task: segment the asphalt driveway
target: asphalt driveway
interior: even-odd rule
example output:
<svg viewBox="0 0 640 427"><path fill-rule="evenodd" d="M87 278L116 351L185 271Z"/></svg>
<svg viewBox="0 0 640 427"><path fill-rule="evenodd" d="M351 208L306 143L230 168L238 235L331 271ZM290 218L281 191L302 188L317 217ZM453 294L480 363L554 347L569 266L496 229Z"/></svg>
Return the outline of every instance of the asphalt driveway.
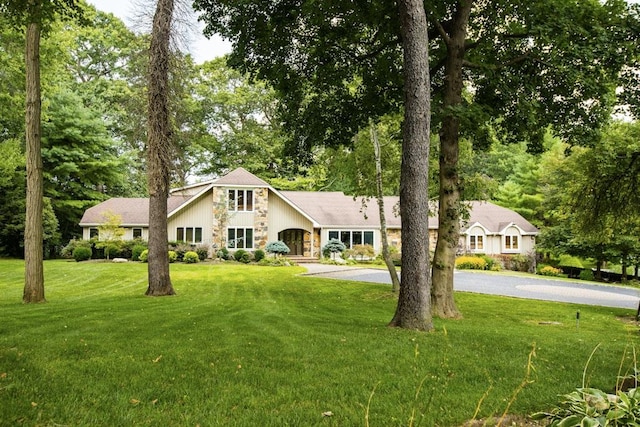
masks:
<svg viewBox="0 0 640 427"><path fill-rule="evenodd" d="M538 276L525 277L513 275L465 270L455 272L454 279L454 291L499 295L529 299L561 302L621 308L637 310L640 299L640 290L634 288L609 285L603 285L574 281L555 280ZM309 275L314 275L329 278L386 284L391 283L387 270L316 264L305 264Z"/></svg>

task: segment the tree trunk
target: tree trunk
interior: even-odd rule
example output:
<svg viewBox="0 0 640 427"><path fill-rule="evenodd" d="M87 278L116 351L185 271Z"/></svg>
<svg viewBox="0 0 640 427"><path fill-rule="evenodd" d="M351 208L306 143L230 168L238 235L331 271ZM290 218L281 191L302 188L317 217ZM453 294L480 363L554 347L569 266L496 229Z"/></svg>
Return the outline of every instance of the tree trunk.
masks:
<svg viewBox="0 0 640 427"><path fill-rule="evenodd" d="M25 257L25 282L22 302L29 303L45 302L43 262L43 166L41 152L41 109L40 64L39 54L40 46L40 1L32 2L33 10L30 21L27 25L25 49L26 71L26 113L25 120L27 189L26 194L26 213L24 243Z"/></svg>
<svg viewBox="0 0 640 427"><path fill-rule="evenodd" d="M403 128L402 162L400 192L400 209L402 224L402 264L401 283L396 312L389 325L392 326L418 330L429 331L433 329L430 305L430 272L428 217L429 206L428 199L428 165L430 137L430 93L427 25L423 2L419 0L398 0L404 61L404 94L405 108Z"/></svg>
<svg viewBox="0 0 640 427"><path fill-rule="evenodd" d="M169 114L169 46L171 30L171 23L174 6L173 0L158 0L156 11L154 17L151 40L149 66L148 98L148 174L150 199L149 204L149 229L148 288L145 294L152 296L175 295L171 282L168 255L167 210L167 201L169 194L169 182L171 159L172 132Z"/></svg>
<svg viewBox="0 0 640 427"><path fill-rule="evenodd" d="M463 76L462 70L465 51L465 42L472 1L459 2L450 34L442 37L447 43L447 56L445 66L446 75L444 92L443 107L448 113L443 119L440 135L439 182L439 215L438 238L433 262L431 303L434 315L443 318L457 318L462 317L454 301L454 274L455 258L459 242L461 205L460 200L460 181L458 168L460 121L455 109L462 104Z"/></svg>
<svg viewBox="0 0 640 427"><path fill-rule="evenodd" d="M382 177L381 154L380 144L378 139L377 134L373 120L369 119L369 124L371 133L371 137L374 148L374 152L376 167L376 181L377 199L379 210L382 246L382 255L390 275L392 283L392 292L398 292L400 288L400 282L395 265L394 265L390 255L388 242L384 201L384 195L382 185Z"/></svg>

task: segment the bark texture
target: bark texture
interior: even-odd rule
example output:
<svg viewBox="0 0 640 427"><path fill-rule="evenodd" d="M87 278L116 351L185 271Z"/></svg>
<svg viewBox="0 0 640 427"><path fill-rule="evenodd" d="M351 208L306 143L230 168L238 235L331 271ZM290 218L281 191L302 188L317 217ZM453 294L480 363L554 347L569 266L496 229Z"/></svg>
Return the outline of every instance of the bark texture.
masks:
<svg viewBox="0 0 640 427"><path fill-rule="evenodd" d="M169 194L172 136L169 102L169 81L171 24L174 7L174 0L158 0L153 25L150 50L148 92L148 173L150 200L149 205L149 233L148 284L146 295L154 296L175 295L171 281L168 256L167 210L167 201Z"/></svg>
<svg viewBox="0 0 640 427"><path fill-rule="evenodd" d="M468 23L473 0L459 1L449 35L439 28L446 43L448 53L445 65L445 82L443 104L444 110L451 112L443 118L440 138L439 179L440 183L439 196L439 213L438 238L433 261L431 303L434 316L445 318L458 318L462 316L455 303L453 276L457 249L459 240L461 211L460 190L461 186L458 167L459 149L460 120L455 112L462 102L463 80L463 64Z"/></svg>
<svg viewBox="0 0 640 427"><path fill-rule="evenodd" d="M398 0L404 60L404 90L405 112L403 130L402 165L400 191L400 208L402 223L402 268L401 283L397 308L390 326L427 331L432 330L433 326L430 305L430 294L428 214L428 171L430 119L430 93L427 25L423 2L419 0Z"/></svg>
<svg viewBox="0 0 640 427"><path fill-rule="evenodd" d="M369 124L371 131L371 138L373 143L376 166L376 187L377 201L379 210L382 244L382 255L390 275L392 286L392 292L399 292L400 286L400 282L396 268L390 255L388 242L386 220L382 182L381 148L373 120L370 119Z"/></svg>
<svg viewBox="0 0 640 427"><path fill-rule="evenodd" d="M41 107L40 62L39 54L41 26L39 20L41 6L39 1L31 1L32 10L30 22L27 24L25 50L26 72L26 111L25 120L27 189L26 194L26 213L24 243L25 249L25 282L22 302L29 303L45 302L43 262L43 168L41 152Z"/></svg>

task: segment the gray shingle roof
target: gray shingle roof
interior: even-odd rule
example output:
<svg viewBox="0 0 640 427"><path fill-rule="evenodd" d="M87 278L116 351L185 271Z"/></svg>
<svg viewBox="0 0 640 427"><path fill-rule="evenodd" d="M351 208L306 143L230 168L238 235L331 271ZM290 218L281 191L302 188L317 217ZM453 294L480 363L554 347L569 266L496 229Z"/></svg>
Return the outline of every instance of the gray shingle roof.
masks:
<svg viewBox="0 0 640 427"><path fill-rule="evenodd" d="M355 198L339 192L278 191L280 195L322 227L379 228L379 213L376 199L372 198L363 206L361 197ZM113 198L86 210L80 224L82 226L98 225L104 222L103 212L111 211L122 216L122 226L148 225L149 203L148 198ZM501 233L509 224L515 224L526 233L536 234L538 230L518 213L506 208L484 201L469 202L471 206L470 217L468 221L462 228L463 233L469 226L479 222L491 233ZM212 182L216 186L251 186L272 188L265 182L241 167ZM385 197L385 214L388 228L401 228L400 218L397 214L399 197ZM168 212L170 213L189 202L195 196L185 195L180 190L168 198ZM435 212L429 219L429 228L437 230L438 222Z"/></svg>
<svg viewBox="0 0 640 427"><path fill-rule="evenodd" d="M104 223L104 219L103 214L110 211L121 216L122 226L141 225L148 225L149 215L149 198L112 198L86 210L80 222L80 226L96 225ZM170 213L190 200L192 196L170 196L167 202L168 212Z"/></svg>
<svg viewBox="0 0 640 427"><path fill-rule="evenodd" d="M486 201L475 201L469 202L471 205L470 218L466 225L462 231L466 231L467 227L475 223L479 223L493 233L499 233L503 231L505 227L514 224L521 228L526 233L536 234L539 230L519 214L511 209L505 208Z"/></svg>
<svg viewBox="0 0 640 427"><path fill-rule="evenodd" d="M223 185L232 186L236 185L239 186L249 186L266 187L270 187L268 183L257 177L241 167L236 169L214 181L214 184L217 186Z"/></svg>
<svg viewBox="0 0 640 427"><path fill-rule="evenodd" d="M358 197L354 201L354 196L348 196L341 192L315 192L293 191L280 191L279 193L291 203L310 217L317 223L324 227L330 226L343 227L379 227L379 211L376 199L371 199L366 202L366 208L362 203L362 198ZM388 227L400 228L400 218L394 214L394 208L398 201L398 197L385 197L385 216Z"/></svg>

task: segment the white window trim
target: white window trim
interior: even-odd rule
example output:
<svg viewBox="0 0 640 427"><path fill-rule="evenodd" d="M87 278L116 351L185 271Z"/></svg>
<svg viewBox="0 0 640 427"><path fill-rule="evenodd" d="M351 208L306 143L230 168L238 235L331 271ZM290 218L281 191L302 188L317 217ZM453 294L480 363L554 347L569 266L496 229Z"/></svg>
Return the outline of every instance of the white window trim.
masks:
<svg viewBox="0 0 640 427"><path fill-rule="evenodd" d="M254 189L229 188L226 190L227 202L227 208L229 212L254 212L255 208L255 193ZM247 196L247 192L251 192L251 209L247 209L239 210L238 207L238 193L240 192L244 193L245 206L246 204ZM230 199L229 193L231 191L235 192L234 204L233 209L229 206Z"/></svg>
<svg viewBox="0 0 640 427"><path fill-rule="evenodd" d="M327 229L327 243L331 239L329 235L333 232L338 233L338 240L342 241L341 236L341 232L350 232L350 245L347 246L348 249L354 247L353 238L353 232L361 232L362 234L363 242L359 244L368 244L364 242L365 238L364 237L365 233L372 233L372 241L371 246L373 246L375 251L377 249L376 240L376 235L375 230L367 229L362 230L356 229Z"/></svg>
<svg viewBox="0 0 640 427"><path fill-rule="evenodd" d="M242 249L247 250L251 250L255 249L254 247L255 231L253 227L233 226L235 227L228 227L226 231L226 236L227 240L226 245L227 249L235 250ZM245 243L243 248L239 248L235 246L230 246L229 235L229 230L236 230L235 236L237 236L237 229L241 229L245 231L245 237L243 237ZM252 238L250 241L246 240L246 230L251 230ZM247 248L247 241L251 246ZM238 239L233 239L236 240Z"/></svg>
<svg viewBox="0 0 640 427"><path fill-rule="evenodd" d="M204 228L195 226L177 226L176 229L176 240L182 242L186 244L201 244L204 240L203 236ZM192 241L187 241L186 239L187 233L187 229L192 229ZM183 235L185 239L181 240L178 239L178 229L182 229ZM196 241L196 229L201 229L200 236L200 241Z"/></svg>

